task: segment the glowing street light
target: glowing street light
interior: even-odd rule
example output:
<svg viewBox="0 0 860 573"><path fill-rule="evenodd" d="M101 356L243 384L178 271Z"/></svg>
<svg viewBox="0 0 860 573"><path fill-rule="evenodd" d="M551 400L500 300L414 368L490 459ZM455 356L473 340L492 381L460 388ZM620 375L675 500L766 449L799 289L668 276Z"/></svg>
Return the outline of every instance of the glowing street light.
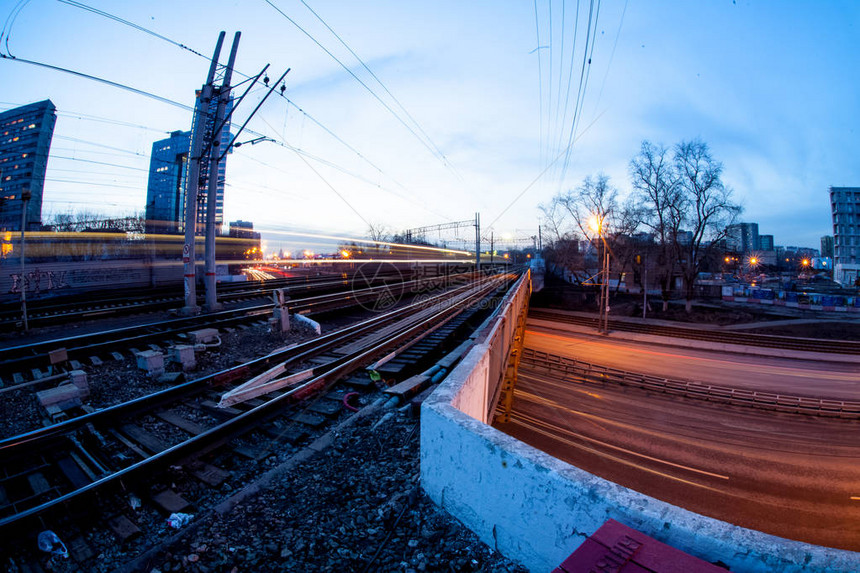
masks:
<svg viewBox="0 0 860 573"><path fill-rule="evenodd" d="M609 263L609 254L604 233L604 227L605 217L601 218L599 214L594 214L587 222L589 228L598 234L603 243L604 248L603 267L602 271L603 277L601 284L601 289L599 307L599 320L598 331L603 333L608 334L608 317L609 305L608 301Z"/></svg>
<svg viewBox="0 0 860 573"><path fill-rule="evenodd" d="M341 253L342 257L345 258L345 259L350 257L351 255L351 253L350 252L346 250L342 250Z"/></svg>

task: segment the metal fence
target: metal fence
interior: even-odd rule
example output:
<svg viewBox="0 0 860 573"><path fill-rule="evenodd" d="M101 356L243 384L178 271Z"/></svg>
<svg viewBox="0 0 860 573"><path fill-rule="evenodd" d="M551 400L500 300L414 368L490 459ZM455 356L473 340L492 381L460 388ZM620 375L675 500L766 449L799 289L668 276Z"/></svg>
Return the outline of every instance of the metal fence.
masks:
<svg viewBox="0 0 860 573"><path fill-rule="evenodd" d="M512 358L511 351L515 343L515 337L519 316L525 313L531 292L531 273L528 269L507 293L493 316L475 335L475 343L484 344L488 346L488 361L486 417L485 422L493 419L499 399L508 365Z"/></svg>
<svg viewBox="0 0 860 573"><path fill-rule="evenodd" d="M670 395L738 406L745 406L774 411L851 419L860 419L860 402L823 399L757 391L676 379L665 378L606 367L526 348L522 356L522 364L554 373L560 373L565 381L584 384L610 385L615 384Z"/></svg>

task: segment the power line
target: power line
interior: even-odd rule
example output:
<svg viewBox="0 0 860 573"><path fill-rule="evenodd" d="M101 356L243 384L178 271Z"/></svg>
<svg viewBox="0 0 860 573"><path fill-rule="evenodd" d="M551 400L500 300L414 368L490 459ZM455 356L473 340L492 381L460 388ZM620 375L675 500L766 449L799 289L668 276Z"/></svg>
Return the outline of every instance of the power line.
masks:
<svg viewBox="0 0 860 573"><path fill-rule="evenodd" d="M537 46L534 50L537 52L538 60L539 92L539 120L540 144L539 155L540 163L543 164L544 154L544 132L543 103L543 90L541 56L540 33L537 0L534 0L534 2L536 38Z"/></svg>
<svg viewBox="0 0 860 573"><path fill-rule="evenodd" d="M207 60L208 62L209 58L197 51L190 48L184 44L171 39L150 29L125 19L103 10L96 9L83 3L72 0L57 0L73 7L79 8L109 19L150 35L186 50ZM384 173L382 169L377 166L361 153L338 136L331 130L316 119L282 93L279 94L288 104L292 105L311 121L354 153L376 170L385 175L401 188L406 189L403 185L391 177ZM311 9L311 10L342 43L346 45L334 31ZM237 71L235 72L239 75L245 76L247 79L236 86L252 79L254 77ZM354 56L361 61L355 53L347 45L347 47ZM365 66L378 82L382 85L380 80ZM383 88L391 95L386 88L383 84ZM246 130L250 133L257 133L250 130ZM391 96L400 105L393 95Z"/></svg>
<svg viewBox="0 0 860 573"><path fill-rule="evenodd" d="M445 157L419 123L409 112L378 77L346 42L326 23L324 19L307 4L304 0L299 1L312 13L357 60L370 75L392 99L397 105L414 124L421 133L433 147L440 156Z"/></svg>
<svg viewBox="0 0 860 573"><path fill-rule="evenodd" d="M197 51L181 43L177 42L154 31L119 17L115 15L74 0L56 0L62 3L91 12L104 17L133 28L157 38L165 41L171 44L208 60L209 58Z"/></svg>
<svg viewBox="0 0 860 573"><path fill-rule="evenodd" d="M315 38L279 8L270 0L263 0L268 4L286 19L334 60L351 76L363 87L412 134L415 138L419 140L426 149L446 166L453 171L452 167L445 156L431 146L410 126L384 101L363 81L338 58Z"/></svg>
<svg viewBox="0 0 860 573"><path fill-rule="evenodd" d="M84 78L127 91L162 102L187 111L193 111L192 107L141 89L135 88L131 86L96 76L62 67L0 53L0 59L17 62L53 70Z"/></svg>
<svg viewBox="0 0 860 573"><path fill-rule="evenodd" d="M11 35L12 28L18 16L23 9L29 2L31 0L20 0L8 15L2 31L0 31L0 40L5 33L5 41L6 51L11 54L9 46L9 39Z"/></svg>

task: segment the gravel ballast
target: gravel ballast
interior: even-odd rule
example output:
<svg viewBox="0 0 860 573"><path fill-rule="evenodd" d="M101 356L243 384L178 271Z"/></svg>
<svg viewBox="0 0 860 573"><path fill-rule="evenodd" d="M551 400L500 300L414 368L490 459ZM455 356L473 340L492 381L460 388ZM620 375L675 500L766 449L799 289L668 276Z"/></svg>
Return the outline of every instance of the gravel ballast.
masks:
<svg viewBox="0 0 860 573"><path fill-rule="evenodd" d="M387 411L376 405L366 408L300 452L215 511L200 516L177 541L159 547L118 569L122 571L261 572L290 571L398 571L406 573L445 571L518 572L526 570L479 541L473 533L439 509L421 492L419 481L419 420L405 413Z"/></svg>

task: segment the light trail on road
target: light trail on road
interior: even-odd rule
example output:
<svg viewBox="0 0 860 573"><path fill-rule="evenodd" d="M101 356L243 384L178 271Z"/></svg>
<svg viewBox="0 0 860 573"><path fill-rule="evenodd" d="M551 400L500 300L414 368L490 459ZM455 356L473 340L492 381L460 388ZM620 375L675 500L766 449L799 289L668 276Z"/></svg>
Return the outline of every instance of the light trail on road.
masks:
<svg viewBox="0 0 860 573"><path fill-rule="evenodd" d="M680 507L738 525L805 542L856 551L860 550L860 446L860 422L761 411L750 408L732 407L651 394L638 389L560 380L523 362L520 367L511 421L495 427L583 470Z"/></svg>
<svg viewBox="0 0 860 573"><path fill-rule="evenodd" d="M841 400L860 400L860 366L853 364L838 364L833 362L736 355L681 348L655 350L653 345L616 339L597 338L589 335L558 331L550 332L540 328L530 327L526 333L525 345L530 348L606 366L634 372L672 378L679 378L720 385L729 385L746 389Z"/></svg>

